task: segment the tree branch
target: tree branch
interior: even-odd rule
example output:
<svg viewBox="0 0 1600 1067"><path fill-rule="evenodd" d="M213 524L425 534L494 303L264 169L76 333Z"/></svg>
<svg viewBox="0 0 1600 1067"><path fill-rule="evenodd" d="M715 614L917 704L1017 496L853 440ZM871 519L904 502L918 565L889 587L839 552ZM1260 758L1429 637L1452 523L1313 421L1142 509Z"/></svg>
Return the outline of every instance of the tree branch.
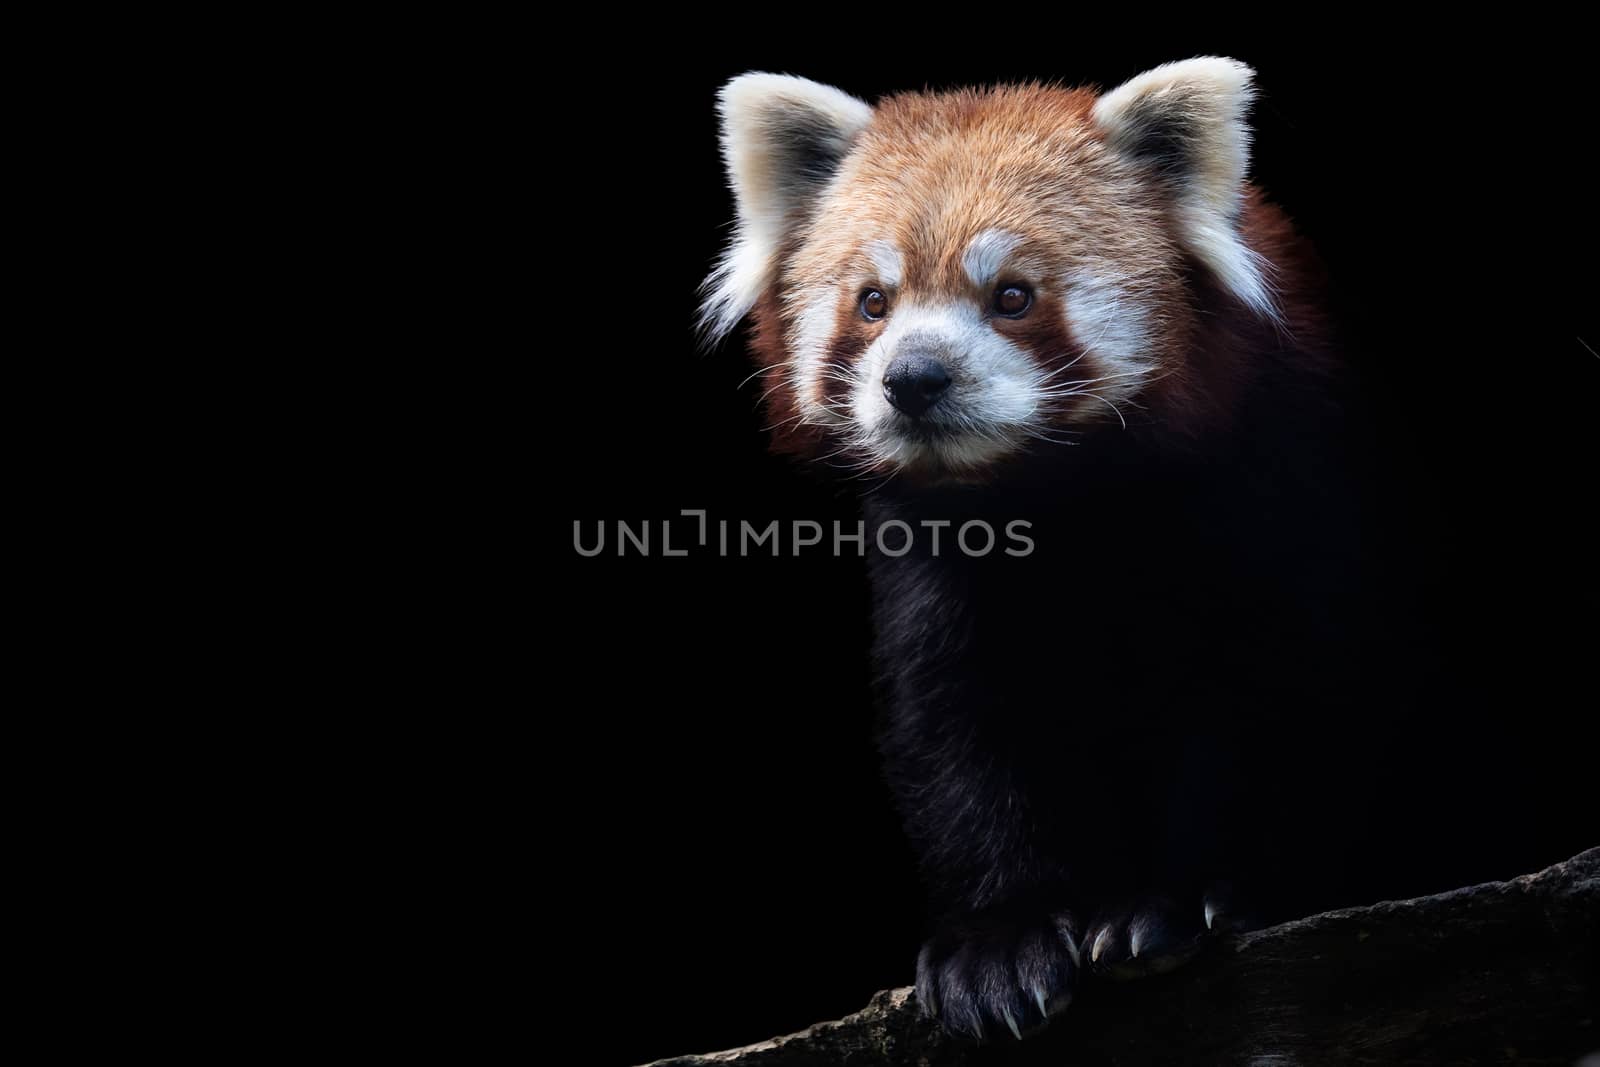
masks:
<svg viewBox="0 0 1600 1067"><path fill-rule="evenodd" d="M743 1049L656 1061L651 1067L799 1067L897 1065L920 1067L977 1064L1253 1064L1443 1062L1571 1063L1600 1045L1600 847L1536 874L1427 897L1330 912L1248 934L1215 939L1179 970L1126 982L1085 982L1068 1010L1043 1033L1020 1044L1008 1038L979 1044L947 1036L919 1014L911 988L881 991L858 1013Z"/></svg>

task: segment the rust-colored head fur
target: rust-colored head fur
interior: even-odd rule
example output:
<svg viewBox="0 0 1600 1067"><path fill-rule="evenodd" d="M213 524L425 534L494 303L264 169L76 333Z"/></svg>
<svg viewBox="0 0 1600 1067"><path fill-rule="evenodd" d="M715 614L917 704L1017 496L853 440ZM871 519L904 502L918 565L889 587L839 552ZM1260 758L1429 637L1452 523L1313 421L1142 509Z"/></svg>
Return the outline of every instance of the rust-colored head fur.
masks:
<svg viewBox="0 0 1600 1067"><path fill-rule="evenodd" d="M1233 60L1206 58L1156 68L1108 94L1036 85L893 96L873 106L804 79L754 73L732 80L721 95L724 153L738 208L738 235L706 286L705 323L719 337L751 311L779 448L867 469L969 479L982 476L1011 453L1059 444L1094 426L1136 419L1191 433L1224 415L1252 352L1263 349L1304 314L1288 269L1294 258L1287 224L1245 184L1251 71Z"/></svg>

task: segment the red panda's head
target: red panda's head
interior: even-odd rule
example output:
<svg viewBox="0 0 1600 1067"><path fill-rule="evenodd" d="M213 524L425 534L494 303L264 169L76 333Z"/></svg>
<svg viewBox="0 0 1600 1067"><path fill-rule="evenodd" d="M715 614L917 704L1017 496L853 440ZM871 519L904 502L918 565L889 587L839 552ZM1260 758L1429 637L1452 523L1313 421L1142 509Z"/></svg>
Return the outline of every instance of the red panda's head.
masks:
<svg viewBox="0 0 1600 1067"><path fill-rule="evenodd" d="M1265 263L1242 236L1252 71L1232 59L1201 58L1159 67L1104 95L1037 85L892 96L874 107L830 87L795 77L748 73L729 82L720 95L723 153L737 208L736 236L706 283L703 322L715 339L755 312L755 345L781 446L865 469L972 478L1023 447L1070 437L1193 378L1186 353L1196 317L1196 271L1240 313L1266 323L1276 315Z"/></svg>

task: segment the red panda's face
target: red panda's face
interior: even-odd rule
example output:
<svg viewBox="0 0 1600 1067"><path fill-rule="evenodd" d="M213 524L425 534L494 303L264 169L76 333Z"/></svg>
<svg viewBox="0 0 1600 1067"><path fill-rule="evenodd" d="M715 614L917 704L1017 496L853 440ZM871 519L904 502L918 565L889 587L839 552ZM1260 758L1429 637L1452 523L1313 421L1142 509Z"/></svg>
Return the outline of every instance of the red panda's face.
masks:
<svg viewBox="0 0 1600 1067"><path fill-rule="evenodd" d="M1271 313L1264 285L1234 226L1242 186L1248 71L1229 60L1201 60L1159 69L1108 95L1035 87L893 97L873 108L831 89L793 78L746 74L723 91L724 148L739 209L739 235L709 284L705 316L713 333L724 332L754 306L758 320L757 349L780 435L843 466L971 479L1023 447L1050 447L1099 422L1116 422L1153 382L1182 370L1184 340L1192 318L1185 264L1199 259L1245 303Z"/></svg>

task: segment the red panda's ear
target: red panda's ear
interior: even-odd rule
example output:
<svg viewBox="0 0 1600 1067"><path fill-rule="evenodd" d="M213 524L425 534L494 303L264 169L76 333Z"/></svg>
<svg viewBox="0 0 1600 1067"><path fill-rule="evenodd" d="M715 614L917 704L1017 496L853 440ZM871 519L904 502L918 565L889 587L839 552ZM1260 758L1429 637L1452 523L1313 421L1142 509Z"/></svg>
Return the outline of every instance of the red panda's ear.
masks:
<svg viewBox="0 0 1600 1067"><path fill-rule="evenodd" d="M841 91L800 77L748 72L730 81L719 93L722 153L736 207L736 229L732 242L704 284L701 323L704 333L713 341L727 333L754 304L773 276L778 250L787 232L800 221L872 116L871 106Z"/></svg>
<svg viewBox="0 0 1600 1067"><path fill-rule="evenodd" d="M1202 57L1153 68L1099 98L1092 114L1113 149L1150 167L1176 198L1176 215L1185 244L1242 302L1265 316L1278 316L1262 260L1241 240L1238 225L1249 158L1250 131L1245 117L1254 94L1252 69L1235 59Z"/></svg>

